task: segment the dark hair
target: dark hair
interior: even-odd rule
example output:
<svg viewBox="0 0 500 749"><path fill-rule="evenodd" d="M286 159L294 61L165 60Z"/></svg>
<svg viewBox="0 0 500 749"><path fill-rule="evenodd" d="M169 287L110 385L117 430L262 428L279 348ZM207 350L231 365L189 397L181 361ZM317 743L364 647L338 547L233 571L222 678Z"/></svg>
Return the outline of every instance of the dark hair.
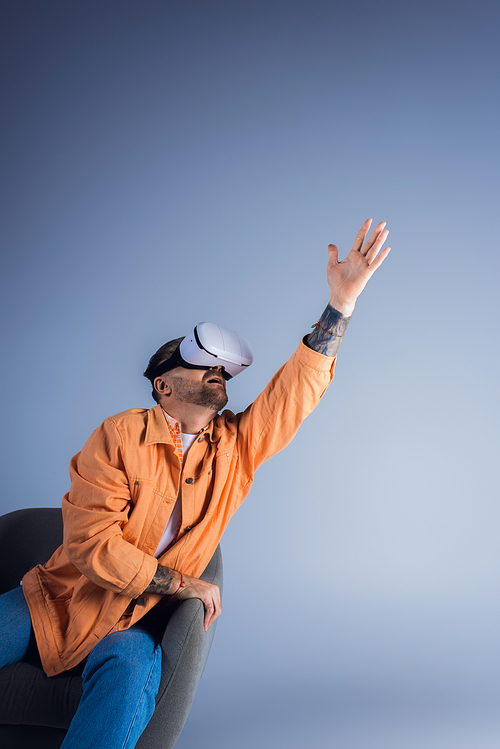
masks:
<svg viewBox="0 0 500 749"><path fill-rule="evenodd" d="M143 374L146 378L150 380L152 387L152 398L159 404L159 396L154 387L154 377L152 377L152 373L157 367L159 365L169 359L184 339L184 336L170 341L161 346L150 359L147 367Z"/></svg>

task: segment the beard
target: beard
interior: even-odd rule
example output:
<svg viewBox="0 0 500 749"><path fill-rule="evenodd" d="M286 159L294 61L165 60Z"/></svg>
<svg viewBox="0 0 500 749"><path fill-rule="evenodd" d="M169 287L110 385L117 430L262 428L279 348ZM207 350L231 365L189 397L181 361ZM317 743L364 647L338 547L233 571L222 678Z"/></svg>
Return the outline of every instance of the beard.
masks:
<svg viewBox="0 0 500 749"><path fill-rule="evenodd" d="M183 377L175 377L175 396L180 401L211 409L211 410L218 411L226 406L228 399L225 387L225 381L222 385L208 384L204 382L196 382L184 379Z"/></svg>

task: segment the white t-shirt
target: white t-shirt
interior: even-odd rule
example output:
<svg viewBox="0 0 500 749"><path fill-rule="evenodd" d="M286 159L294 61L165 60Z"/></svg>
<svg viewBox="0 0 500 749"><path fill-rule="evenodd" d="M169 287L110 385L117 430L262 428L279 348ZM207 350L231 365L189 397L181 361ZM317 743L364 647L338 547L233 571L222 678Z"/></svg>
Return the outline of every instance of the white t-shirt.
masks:
<svg viewBox="0 0 500 749"><path fill-rule="evenodd" d="M175 538L179 521L181 514L181 490L179 487L179 492L176 503L167 525L154 556L157 558L165 551ZM190 447L198 435L181 433L183 456L183 462Z"/></svg>

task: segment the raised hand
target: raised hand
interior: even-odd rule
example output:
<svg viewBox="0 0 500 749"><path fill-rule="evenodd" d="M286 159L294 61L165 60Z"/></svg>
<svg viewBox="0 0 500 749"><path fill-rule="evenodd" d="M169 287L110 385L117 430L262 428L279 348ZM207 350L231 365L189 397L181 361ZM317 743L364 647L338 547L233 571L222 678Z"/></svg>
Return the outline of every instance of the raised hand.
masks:
<svg viewBox="0 0 500 749"><path fill-rule="evenodd" d="M381 251L382 246L386 240L389 233L385 228L386 223L382 222L377 225L370 237L365 240L373 219L368 219L363 224L355 239L352 249L344 260L338 262L338 248L332 244L328 245L329 258L327 266L327 280L331 292L330 305L345 316L351 316L356 300L365 287L369 279L386 258L390 251L390 246Z"/></svg>

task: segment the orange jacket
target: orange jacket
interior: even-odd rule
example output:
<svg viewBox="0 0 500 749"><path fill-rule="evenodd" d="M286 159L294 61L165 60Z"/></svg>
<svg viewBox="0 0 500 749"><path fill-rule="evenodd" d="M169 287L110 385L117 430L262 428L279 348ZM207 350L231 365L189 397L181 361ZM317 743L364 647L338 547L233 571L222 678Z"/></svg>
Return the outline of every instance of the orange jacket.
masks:
<svg viewBox="0 0 500 749"><path fill-rule="evenodd" d="M152 580L158 563L154 555L178 496L179 482L182 477L182 523L177 541L157 560L163 565L199 578L214 552L231 517L249 493L256 468L290 443L303 419L313 410L333 377L334 361L302 344L248 409L237 415L226 409L190 447L182 471L161 407L129 410L105 420L70 463L71 489L63 498L64 543L45 565L38 565L24 576L23 585L44 670L50 676L72 668L88 655L95 644L110 632L123 630L135 623L162 598L158 594L141 595Z"/></svg>

